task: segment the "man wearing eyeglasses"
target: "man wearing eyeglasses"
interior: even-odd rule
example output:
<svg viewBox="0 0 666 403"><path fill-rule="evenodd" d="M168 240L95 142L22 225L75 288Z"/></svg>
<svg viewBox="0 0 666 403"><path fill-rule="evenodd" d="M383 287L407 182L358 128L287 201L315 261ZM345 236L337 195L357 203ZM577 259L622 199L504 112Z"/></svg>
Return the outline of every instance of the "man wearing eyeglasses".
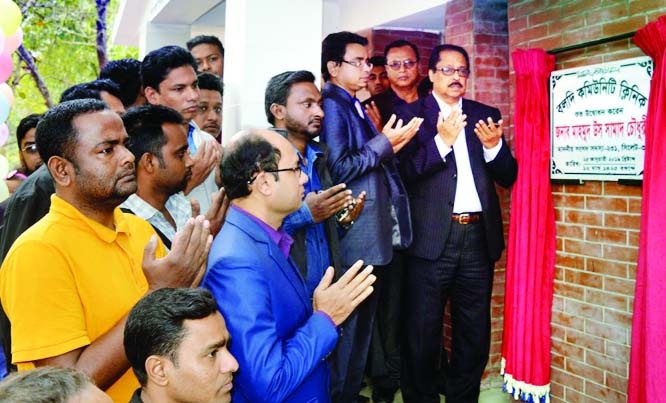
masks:
<svg viewBox="0 0 666 403"><path fill-rule="evenodd" d="M409 103L415 102L419 97L417 89L419 82L419 76L418 67L420 59L417 46L409 41L400 39L392 42L385 46L384 52L386 63L386 71L390 86L388 90L371 98L366 106L366 110L376 127L380 128L387 122L398 106Z"/></svg>
<svg viewBox="0 0 666 403"><path fill-rule="evenodd" d="M446 377L446 403L478 401L481 377L488 359L490 343L490 304L494 265L504 250L503 225L495 184L509 188L517 177L517 164L502 134L502 120L498 109L464 98L470 67L468 53L460 46L445 44L434 48L429 61L429 77L433 84L432 95L398 109L398 115L404 119L419 116L425 119L420 132L399 154L401 173L407 185L413 217L414 240L408 251L405 294L405 321L406 335L401 378L404 401L410 403L438 402L437 377L440 355L445 303L451 298L452 334L451 356Z"/></svg>
<svg viewBox="0 0 666 403"><path fill-rule="evenodd" d="M396 167L395 155L416 133L422 119L414 118L403 126L401 120L394 129L395 118L390 119L380 134L369 119L356 96L356 92L366 87L372 66L368 59L367 38L348 32L339 32L328 35L322 43L322 74L327 83L322 93L323 107L326 117L322 122L321 139L329 148L328 166L334 183L344 183L356 194L366 190L366 201L363 213L340 240L342 264L347 266L359 259L379 267L376 271L380 283L385 271L393 256L393 247L403 248L411 244L411 228L409 208L405 190ZM338 344L332 371L331 392L335 402L352 403L358 400L378 299L374 294L345 322L342 340Z"/></svg>

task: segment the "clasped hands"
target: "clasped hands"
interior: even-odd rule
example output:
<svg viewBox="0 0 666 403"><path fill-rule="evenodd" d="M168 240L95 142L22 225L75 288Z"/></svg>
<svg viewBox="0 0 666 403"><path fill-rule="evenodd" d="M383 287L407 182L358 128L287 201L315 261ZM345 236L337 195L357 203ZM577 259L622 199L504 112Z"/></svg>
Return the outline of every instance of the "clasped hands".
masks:
<svg viewBox="0 0 666 403"><path fill-rule="evenodd" d="M437 124L437 130L438 134L442 140L447 146L452 147L459 133L466 127L467 123L466 119L467 115L463 114L461 110L455 110L450 113L448 117L444 118L442 112L439 113ZM474 131L481 142L486 149L490 149L496 146L499 142L501 138L503 129L503 121L501 118L496 124L491 117L487 117L487 121L479 120L475 125Z"/></svg>

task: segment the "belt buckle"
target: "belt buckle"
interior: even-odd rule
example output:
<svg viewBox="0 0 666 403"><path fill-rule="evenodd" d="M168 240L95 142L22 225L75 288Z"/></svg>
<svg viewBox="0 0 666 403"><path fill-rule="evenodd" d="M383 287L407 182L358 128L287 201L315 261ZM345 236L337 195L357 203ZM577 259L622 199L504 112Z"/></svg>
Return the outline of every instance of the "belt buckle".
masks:
<svg viewBox="0 0 666 403"><path fill-rule="evenodd" d="M466 213L463 213L458 215L458 223L462 225L466 225L469 224L471 219L470 214Z"/></svg>

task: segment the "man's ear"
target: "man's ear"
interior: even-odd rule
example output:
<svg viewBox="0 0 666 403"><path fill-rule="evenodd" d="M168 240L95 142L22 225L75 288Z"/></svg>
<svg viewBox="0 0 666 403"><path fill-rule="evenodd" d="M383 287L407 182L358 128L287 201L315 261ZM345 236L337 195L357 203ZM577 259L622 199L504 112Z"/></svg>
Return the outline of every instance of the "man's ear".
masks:
<svg viewBox="0 0 666 403"><path fill-rule="evenodd" d="M270 105L270 111L273 115L276 121L285 119L286 114L286 108L285 106L274 103Z"/></svg>
<svg viewBox="0 0 666 403"><path fill-rule="evenodd" d="M331 77L337 77L340 66L340 63L338 63L334 61L328 61L326 65L329 73Z"/></svg>
<svg viewBox="0 0 666 403"><path fill-rule="evenodd" d="M272 192L272 187L269 182L270 181L269 176L273 176L271 173L267 173L262 171L257 176L253 183L254 187L254 192L258 192L265 196L269 196Z"/></svg>
<svg viewBox="0 0 666 403"><path fill-rule="evenodd" d="M137 166L139 167L148 173L152 175L158 167L157 168L158 161L156 156L150 153L144 153L141 157Z"/></svg>
<svg viewBox="0 0 666 403"><path fill-rule="evenodd" d="M151 355L146 359L145 364L145 368L149 383L150 382L156 384L160 386L167 386L169 381L166 369L166 366L171 365L171 363L163 357L155 355Z"/></svg>
<svg viewBox="0 0 666 403"><path fill-rule="evenodd" d="M61 186L66 187L73 185L74 179L75 171L73 163L62 157L58 156L52 156L47 163L47 167L53 178L56 183Z"/></svg>
<svg viewBox="0 0 666 403"><path fill-rule="evenodd" d="M149 86L144 88L144 95L148 103L154 105L159 105L160 97L160 93L154 88Z"/></svg>

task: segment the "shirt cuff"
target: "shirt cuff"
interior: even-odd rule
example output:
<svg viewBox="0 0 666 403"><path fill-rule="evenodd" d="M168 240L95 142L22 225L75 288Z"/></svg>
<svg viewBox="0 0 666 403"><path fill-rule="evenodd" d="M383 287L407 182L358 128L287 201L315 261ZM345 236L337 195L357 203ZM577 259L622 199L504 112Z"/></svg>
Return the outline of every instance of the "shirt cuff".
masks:
<svg viewBox="0 0 666 403"><path fill-rule="evenodd" d="M439 135L436 135L434 139L436 145L442 160L446 162L446 157L452 150L453 149L444 143L444 142Z"/></svg>
<svg viewBox="0 0 666 403"><path fill-rule="evenodd" d="M501 137L497 145L489 149L485 148L485 146L483 147L483 151L485 162L490 162L494 160L498 154L501 148L503 143L502 144L503 139Z"/></svg>
<svg viewBox="0 0 666 403"><path fill-rule="evenodd" d="M318 310L313 313L315 314L319 314L325 317L329 320L333 327L337 329L338 327L333 320L328 314L323 311L319 310Z"/></svg>

